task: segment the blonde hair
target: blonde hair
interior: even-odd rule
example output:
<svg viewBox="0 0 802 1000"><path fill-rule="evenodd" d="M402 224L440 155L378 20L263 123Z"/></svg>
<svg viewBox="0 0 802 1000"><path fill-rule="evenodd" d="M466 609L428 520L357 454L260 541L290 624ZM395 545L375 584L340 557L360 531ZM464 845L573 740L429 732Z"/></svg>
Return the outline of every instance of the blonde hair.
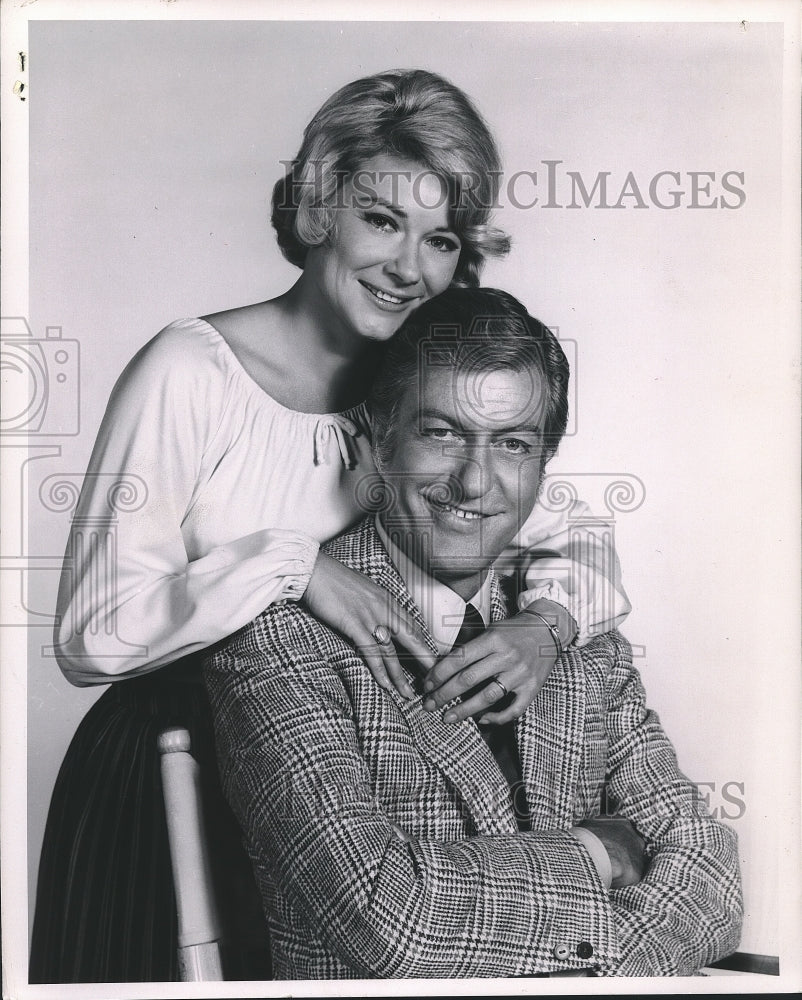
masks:
<svg viewBox="0 0 802 1000"><path fill-rule="evenodd" d="M452 284L476 287L485 256L502 256L511 245L506 233L489 225L490 214L498 195L501 173L500 159L494 139L476 108L461 90L437 74L421 70L392 70L349 83L327 100L305 129L302 146L285 176L274 186L272 208L272 221L282 253L290 262L303 269L308 248L325 244L334 229L334 205L343 182L372 158L386 153L420 163L443 180L448 190L449 223L463 244Z"/></svg>

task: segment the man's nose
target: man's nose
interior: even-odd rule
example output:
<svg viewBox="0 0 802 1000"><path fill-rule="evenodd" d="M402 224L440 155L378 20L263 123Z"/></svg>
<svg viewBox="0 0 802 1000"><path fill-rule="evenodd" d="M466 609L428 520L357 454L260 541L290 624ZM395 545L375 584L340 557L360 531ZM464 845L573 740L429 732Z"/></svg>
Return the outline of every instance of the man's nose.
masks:
<svg viewBox="0 0 802 1000"><path fill-rule="evenodd" d="M420 255L420 249L415 239L403 238L397 246L397 254L388 262L387 270L402 283L407 285L417 283L421 278Z"/></svg>
<svg viewBox="0 0 802 1000"><path fill-rule="evenodd" d="M476 444L471 444L460 449L453 456L453 463L450 474L458 481L463 498L467 500L479 498L485 493L492 471L488 466L491 460L489 448Z"/></svg>

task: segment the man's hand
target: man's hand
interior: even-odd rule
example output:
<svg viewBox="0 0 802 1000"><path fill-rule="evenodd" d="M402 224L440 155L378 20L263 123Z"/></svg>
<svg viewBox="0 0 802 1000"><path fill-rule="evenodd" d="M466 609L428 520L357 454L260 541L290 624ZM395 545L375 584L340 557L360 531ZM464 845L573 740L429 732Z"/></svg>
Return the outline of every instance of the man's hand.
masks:
<svg viewBox="0 0 802 1000"><path fill-rule="evenodd" d="M477 721L483 724L503 724L521 716L537 695L548 677L558 657L559 649L552 633L543 620L525 610L506 620L492 625L481 635L444 657L427 675L424 688L427 695L423 706L426 711L436 711L457 696L465 699L448 711L444 718L446 723L455 723L479 714ZM574 637L576 627L567 611L549 601L539 600L531 606L550 618L562 615L565 621L562 632L566 638L566 645ZM496 677L508 693L498 710L488 711L495 703L499 702L503 693L497 684L485 683ZM482 689L466 698L467 692L484 683Z"/></svg>
<svg viewBox="0 0 802 1000"><path fill-rule="evenodd" d="M612 889L635 884L641 881L648 867L648 862L645 851L645 842L628 820L620 818L609 818L597 817L583 820L578 826L587 829L597 836L604 846L610 859L612 868Z"/></svg>

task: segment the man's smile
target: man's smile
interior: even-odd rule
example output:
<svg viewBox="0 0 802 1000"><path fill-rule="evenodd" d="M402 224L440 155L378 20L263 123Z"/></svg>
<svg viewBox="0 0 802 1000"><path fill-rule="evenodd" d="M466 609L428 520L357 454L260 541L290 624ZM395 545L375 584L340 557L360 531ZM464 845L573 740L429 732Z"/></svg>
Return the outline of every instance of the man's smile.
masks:
<svg viewBox="0 0 802 1000"><path fill-rule="evenodd" d="M439 515L444 515L450 519L453 518L463 522L477 522L492 516L479 510L473 510L439 501L430 494L428 495L424 494L425 501L434 512Z"/></svg>

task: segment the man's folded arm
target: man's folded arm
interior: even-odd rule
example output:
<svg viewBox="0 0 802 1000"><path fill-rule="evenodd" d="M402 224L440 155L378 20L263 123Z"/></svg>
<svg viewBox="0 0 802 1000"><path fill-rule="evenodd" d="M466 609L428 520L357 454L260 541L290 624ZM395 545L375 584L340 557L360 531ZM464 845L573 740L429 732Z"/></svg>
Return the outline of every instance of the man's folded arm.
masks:
<svg viewBox="0 0 802 1000"><path fill-rule="evenodd" d="M630 820L646 842L649 867L640 883L611 891L610 897L615 913L622 962L615 972L622 975L688 975L738 948L743 911L736 835L731 829L710 817L694 784L680 771L673 746L662 729L657 716L646 707L643 685L632 663L630 646L620 634L614 632L598 641L612 644L613 667L608 679L607 735L609 740L607 785L608 811Z"/></svg>
<svg viewBox="0 0 802 1000"><path fill-rule="evenodd" d="M607 972L618 956L609 900L588 853L568 831L471 837L446 841L414 835L404 842L376 802L365 760L361 756L351 706L340 677L318 654L284 651L282 666L268 663L263 651L246 661L218 659L206 674L214 709L223 786L250 843L263 887L273 880L281 897L291 902L313 933L341 959L366 976L509 976L593 966ZM387 697L376 687L375 698Z"/></svg>

